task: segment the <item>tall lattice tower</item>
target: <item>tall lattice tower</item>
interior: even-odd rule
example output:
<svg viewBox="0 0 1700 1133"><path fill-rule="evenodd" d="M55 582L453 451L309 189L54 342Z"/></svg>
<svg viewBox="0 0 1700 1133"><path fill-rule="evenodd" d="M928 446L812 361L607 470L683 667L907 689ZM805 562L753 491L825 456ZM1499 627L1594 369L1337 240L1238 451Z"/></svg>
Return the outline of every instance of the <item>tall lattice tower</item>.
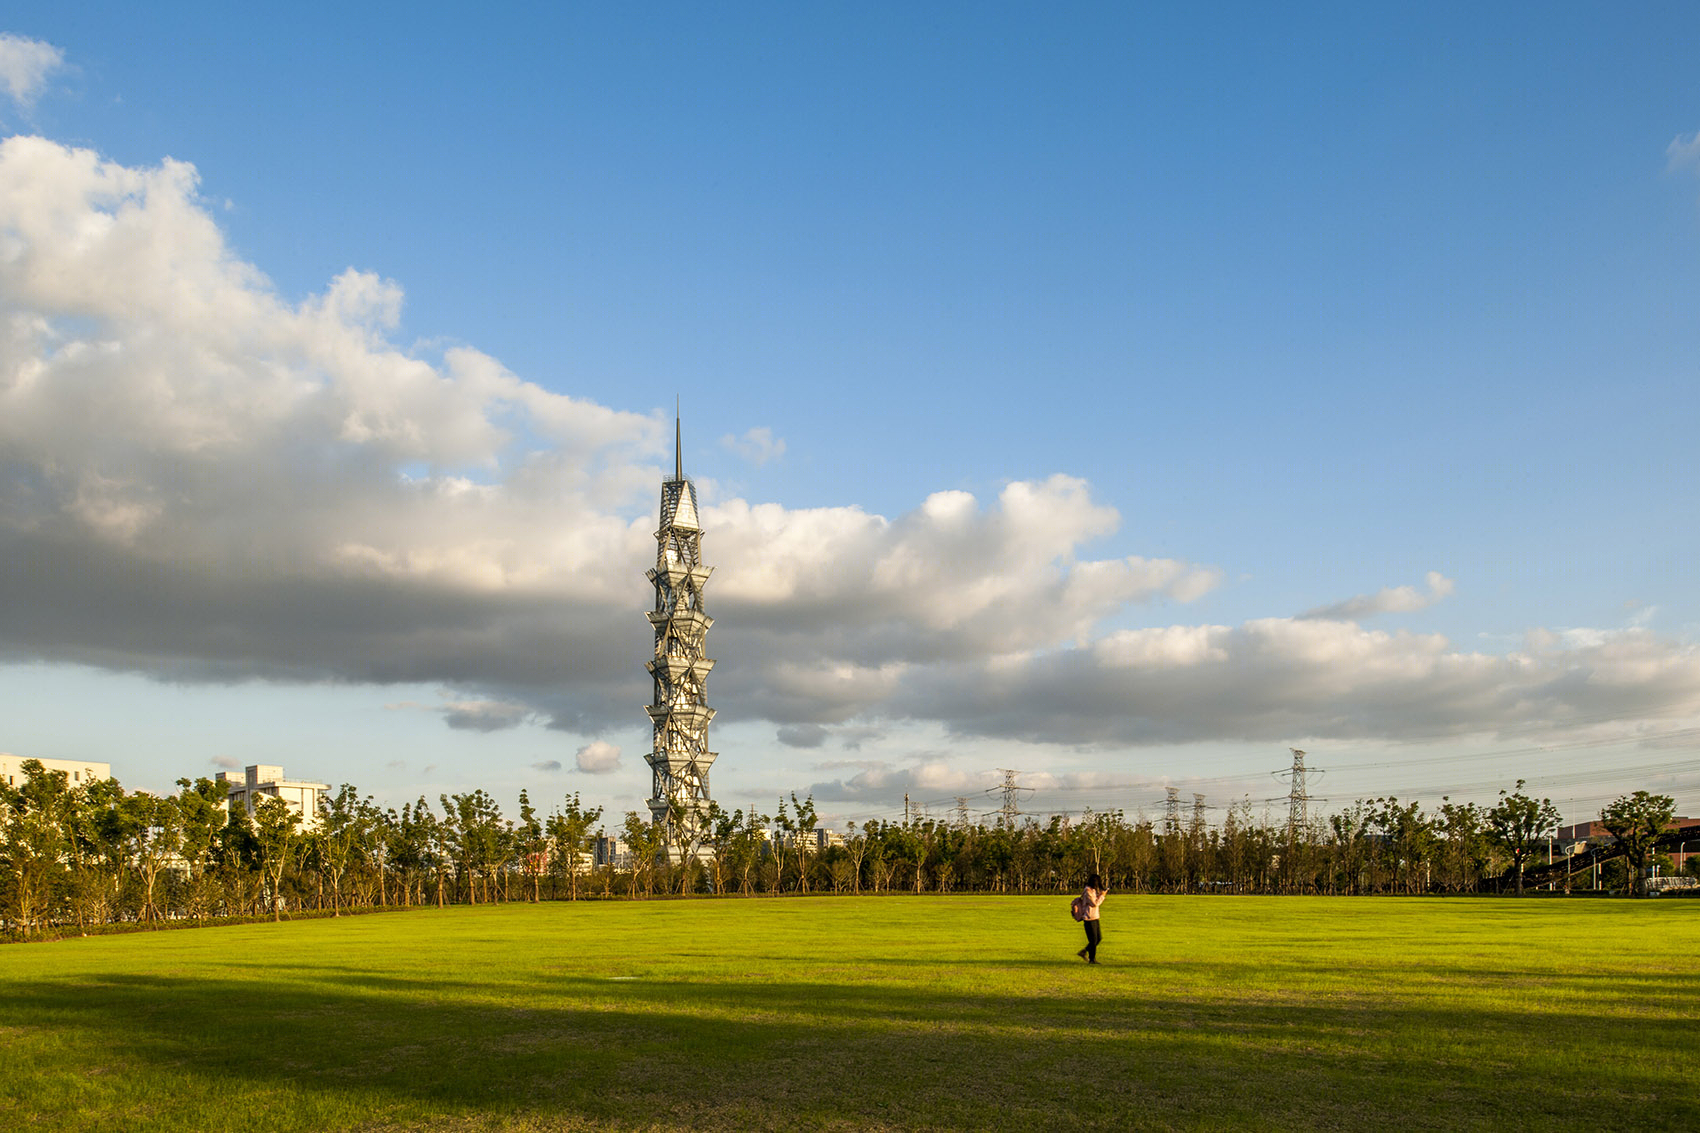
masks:
<svg viewBox="0 0 1700 1133"><path fill-rule="evenodd" d="M1291 840L1303 833L1308 823L1307 805L1311 797L1307 792L1307 777L1309 773L1305 765L1306 751L1290 747L1293 760L1292 767L1288 773L1290 777L1288 835Z"/></svg>
<svg viewBox="0 0 1700 1133"><path fill-rule="evenodd" d="M709 772L717 754L708 750L708 727L716 712L706 702L706 679L715 662L705 656L706 633L714 621L704 610L703 591L712 569L701 565L701 533L694 484L683 476L680 426L676 417L676 465L674 477L662 483L655 567L646 573L655 590L654 609L647 614L654 630L654 657L646 666L653 678L653 702L647 709L653 725L653 750L646 758L653 771L653 793L648 804L655 822L665 827L668 849L682 860L691 860L699 848L710 803Z"/></svg>

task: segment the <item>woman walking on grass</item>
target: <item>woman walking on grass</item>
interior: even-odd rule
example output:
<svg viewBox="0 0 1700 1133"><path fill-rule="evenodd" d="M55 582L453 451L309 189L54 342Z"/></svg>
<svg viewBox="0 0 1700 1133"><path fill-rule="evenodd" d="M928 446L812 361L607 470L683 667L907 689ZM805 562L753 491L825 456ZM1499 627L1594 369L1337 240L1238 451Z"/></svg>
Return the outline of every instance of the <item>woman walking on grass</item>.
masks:
<svg viewBox="0 0 1700 1133"><path fill-rule="evenodd" d="M1076 954L1089 963L1096 964L1096 952L1101 939L1101 930L1099 908L1107 895L1107 889L1098 873L1094 872L1089 874L1080 898L1087 945Z"/></svg>

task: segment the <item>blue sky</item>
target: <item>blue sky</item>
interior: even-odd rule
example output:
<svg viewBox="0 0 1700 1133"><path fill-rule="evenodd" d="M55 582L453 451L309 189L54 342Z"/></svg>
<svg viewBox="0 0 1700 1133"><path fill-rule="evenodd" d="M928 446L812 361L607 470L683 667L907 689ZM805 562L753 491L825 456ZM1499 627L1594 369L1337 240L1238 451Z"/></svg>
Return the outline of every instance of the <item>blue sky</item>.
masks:
<svg viewBox="0 0 1700 1133"><path fill-rule="evenodd" d="M0 102L0 132L45 143L10 153L14 203L49 182L95 217L133 206L147 240L70 255L68 222L13 222L9 238L60 274L6 275L6 315L52 328L4 347L14 430L0 433L0 539L18 595L0 629L0 751L110 759L128 784L154 787L224 762L267 762L399 800L477 785L550 797L575 788L621 812L646 797L641 569L674 393L683 399L687 463L711 509L718 793L729 805L817 786L829 813L865 815L982 792L1000 765L1030 772L1040 807L1153 805L1167 783L1260 801L1291 743L1314 751L1344 794L1480 794L1523 776L1561 802L1658 785L1699 806L1700 627L1693 514L1700 81L1690 61L1700 19L1684 6L1272 10L988 5L427 11L22 6L0 28L59 60ZM103 197L78 149L143 179L173 158L199 177ZM122 431L75 412L100 387L137 425ZM70 342L114 344L114 361L83 372ZM618 746L618 771L577 771L578 752ZM179 280L207 311L158 299Z"/></svg>

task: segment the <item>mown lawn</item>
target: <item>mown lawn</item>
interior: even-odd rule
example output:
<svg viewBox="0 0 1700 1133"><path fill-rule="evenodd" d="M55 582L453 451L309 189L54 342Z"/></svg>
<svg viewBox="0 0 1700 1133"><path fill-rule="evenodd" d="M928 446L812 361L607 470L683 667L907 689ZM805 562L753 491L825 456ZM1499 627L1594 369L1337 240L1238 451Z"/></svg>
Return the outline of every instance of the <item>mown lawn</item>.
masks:
<svg viewBox="0 0 1700 1133"><path fill-rule="evenodd" d="M0 1128L81 1130L868 1129L1388 1128L1692 1127L1699 1118L1700 902L1110 897L1101 966L1082 965L1066 898L903 897L664 901L469 908L0 947Z"/></svg>

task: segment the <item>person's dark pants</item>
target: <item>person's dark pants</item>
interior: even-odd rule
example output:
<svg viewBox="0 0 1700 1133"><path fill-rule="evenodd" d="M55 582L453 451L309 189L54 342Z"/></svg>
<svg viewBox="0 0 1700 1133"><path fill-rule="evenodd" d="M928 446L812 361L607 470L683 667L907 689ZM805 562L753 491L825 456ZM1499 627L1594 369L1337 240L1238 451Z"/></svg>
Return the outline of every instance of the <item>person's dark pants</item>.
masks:
<svg viewBox="0 0 1700 1133"><path fill-rule="evenodd" d="M1096 951L1101 939L1101 921L1093 919L1083 921L1087 942L1086 950L1088 961L1096 963Z"/></svg>

